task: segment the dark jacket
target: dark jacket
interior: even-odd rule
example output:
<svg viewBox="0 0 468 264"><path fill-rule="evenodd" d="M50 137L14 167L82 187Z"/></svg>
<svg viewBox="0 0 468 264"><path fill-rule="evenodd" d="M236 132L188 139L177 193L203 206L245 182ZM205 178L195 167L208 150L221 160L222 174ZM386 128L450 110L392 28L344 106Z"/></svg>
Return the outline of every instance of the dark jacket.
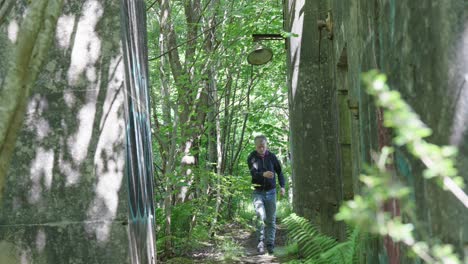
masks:
<svg viewBox="0 0 468 264"><path fill-rule="evenodd" d="M285 182L284 177L282 171L281 165L276 156L276 155L268 151L264 154L266 155L262 158L255 150L249 156L247 160L248 165L252 179L252 183L257 190L265 190L265 191L273 189L276 187L276 176L278 176L279 183L281 187L285 187ZM267 171L271 171L275 174L272 179L263 177L263 173Z"/></svg>

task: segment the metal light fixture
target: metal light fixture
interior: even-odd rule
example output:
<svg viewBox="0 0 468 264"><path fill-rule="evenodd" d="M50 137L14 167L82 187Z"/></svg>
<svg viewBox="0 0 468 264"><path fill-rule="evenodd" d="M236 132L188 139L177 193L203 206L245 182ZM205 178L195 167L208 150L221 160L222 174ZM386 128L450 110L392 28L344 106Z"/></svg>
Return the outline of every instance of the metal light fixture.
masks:
<svg viewBox="0 0 468 264"><path fill-rule="evenodd" d="M247 59L248 63L252 65L262 65L267 63L272 59L273 55L273 53L271 49L265 46L260 43L261 41L276 40L284 40L284 38L279 34L254 34L252 35L253 39L253 42L256 42L255 48L248 54Z"/></svg>
<svg viewBox="0 0 468 264"><path fill-rule="evenodd" d="M272 58L273 57L273 53L271 49L262 45L263 44L256 44L255 48L248 55L247 60L249 64L254 65L262 65L268 63Z"/></svg>

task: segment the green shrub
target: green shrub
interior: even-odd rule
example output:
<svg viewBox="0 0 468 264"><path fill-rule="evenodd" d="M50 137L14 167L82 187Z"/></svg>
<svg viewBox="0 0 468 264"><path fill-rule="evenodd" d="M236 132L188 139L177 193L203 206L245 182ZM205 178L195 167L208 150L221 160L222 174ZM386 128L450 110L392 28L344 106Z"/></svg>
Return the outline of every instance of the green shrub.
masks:
<svg viewBox="0 0 468 264"><path fill-rule="evenodd" d="M244 254L242 246L240 245L236 242L230 239L224 240L221 245L222 259L220 260L230 263L235 261L239 261L240 259Z"/></svg>
<svg viewBox="0 0 468 264"><path fill-rule="evenodd" d="M305 263L330 264L352 264L359 263L358 257L362 247L363 238L359 231L356 229L348 233L348 237L346 241L339 243L333 238L320 233L308 220L295 214L292 214L283 220L287 227L289 232L289 239L298 245L298 252ZM295 259L293 262L287 262L290 263L297 263Z"/></svg>

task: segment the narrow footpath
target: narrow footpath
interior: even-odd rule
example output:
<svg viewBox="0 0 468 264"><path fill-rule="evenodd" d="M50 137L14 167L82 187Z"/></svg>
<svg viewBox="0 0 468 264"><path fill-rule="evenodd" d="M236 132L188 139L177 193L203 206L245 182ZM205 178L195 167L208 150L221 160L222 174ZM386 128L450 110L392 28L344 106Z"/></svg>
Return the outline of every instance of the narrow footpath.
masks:
<svg viewBox="0 0 468 264"><path fill-rule="evenodd" d="M257 240L255 232L250 232L246 230L238 230L237 232L232 234L233 239L239 243L242 247L243 251L243 255L238 263L281 263L281 261L276 257L277 253L272 255L266 254L257 254ZM275 252L280 252L282 247L284 247L286 238L286 229L285 231L281 225L277 226L276 239L276 247Z"/></svg>
<svg viewBox="0 0 468 264"><path fill-rule="evenodd" d="M281 225L277 225L276 240L276 246L274 255L264 254L258 254L256 248L257 244L255 232L235 225L226 227L226 233L221 234L221 241L232 241L231 246L227 248L223 248L223 243L217 243L220 245L209 244L205 247L196 251L190 253L187 257L171 259L163 263L170 264L201 263L207 264L224 263L230 263L234 264L247 263L265 264L268 263L273 264L284 263L292 259L287 259L284 257L284 247L287 241L286 234L286 228Z"/></svg>

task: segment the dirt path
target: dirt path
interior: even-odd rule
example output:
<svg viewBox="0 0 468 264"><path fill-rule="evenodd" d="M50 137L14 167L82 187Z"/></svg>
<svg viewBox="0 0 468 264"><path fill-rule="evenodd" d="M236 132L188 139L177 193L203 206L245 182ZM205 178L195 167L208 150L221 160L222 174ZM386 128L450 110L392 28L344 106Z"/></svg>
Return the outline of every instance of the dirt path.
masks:
<svg viewBox="0 0 468 264"><path fill-rule="evenodd" d="M258 264L269 263L274 264L286 262L277 256L284 252L284 248L286 241L286 228L278 224L276 234L276 243L275 254L271 255L267 254L258 254L256 249L257 241L255 231L249 230L236 225L230 225L225 228L225 232L220 237L218 245L210 244L203 248L190 253L188 257L171 259L163 263L172 264L199 263L211 264L218 263L240 264L238 263L254 263ZM224 242L225 244L227 240L232 246L227 249L222 247Z"/></svg>
<svg viewBox="0 0 468 264"><path fill-rule="evenodd" d="M239 263L281 263L280 259L275 256L276 254L271 255L267 254L257 254L257 240L255 232L250 232L246 230L239 230L238 234L233 234L233 239L237 241L243 248L244 254ZM285 245L286 237L286 232L282 226L277 226L276 239L276 247L275 249L277 253Z"/></svg>

